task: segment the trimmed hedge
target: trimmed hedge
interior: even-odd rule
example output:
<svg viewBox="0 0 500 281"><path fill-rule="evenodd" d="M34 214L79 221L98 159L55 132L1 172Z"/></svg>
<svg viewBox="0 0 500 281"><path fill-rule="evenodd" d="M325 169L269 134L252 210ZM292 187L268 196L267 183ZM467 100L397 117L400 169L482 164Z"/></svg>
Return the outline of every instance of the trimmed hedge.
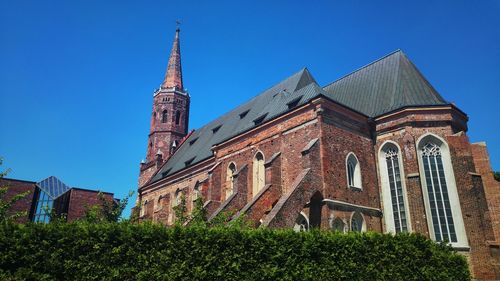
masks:
<svg viewBox="0 0 500 281"><path fill-rule="evenodd" d="M25 225L7 224L0 226L0 279L5 280L247 280L437 280L470 280L466 260L446 245L437 244L420 235L406 234L396 236L374 233L356 233L342 234L325 231L317 231L297 233L287 230L176 227L170 228L148 223L137 224L123 223L94 224L78 222L71 223L31 224Z"/></svg>

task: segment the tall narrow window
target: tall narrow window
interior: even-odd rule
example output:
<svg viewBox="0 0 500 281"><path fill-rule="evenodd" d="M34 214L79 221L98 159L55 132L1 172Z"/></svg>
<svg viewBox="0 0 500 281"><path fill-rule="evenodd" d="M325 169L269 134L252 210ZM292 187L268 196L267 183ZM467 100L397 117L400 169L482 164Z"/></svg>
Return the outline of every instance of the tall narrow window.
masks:
<svg viewBox="0 0 500 281"><path fill-rule="evenodd" d="M141 217L144 217L148 215L148 212L147 214L149 202L148 200L145 200L142 207L141 212Z"/></svg>
<svg viewBox="0 0 500 281"><path fill-rule="evenodd" d="M230 163L227 170L227 177L226 182L227 186L225 195L225 199L227 199L233 194L234 190L234 175L236 171L236 166L234 163Z"/></svg>
<svg viewBox="0 0 500 281"><path fill-rule="evenodd" d="M361 173L359 163L356 157L353 153L349 153L346 160L346 167L347 179L348 187L362 188L361 177Z"/></svg>
<svg viewBox="0 0 500 281"><path fill-rule="evenodd" d="M264 161L264 157L262 153L258 152L255 156L253 162L253 196L257 195L258 192L264 187L265 183L265 176Z"/></svg>
<svg viewBox="0 0 500 281"><path fill-rule="evenodd" d="M427 142L422 149L422 162L425 174L425 180L427 188L428 197L434 231L435 239L438 241L442 241L457 242L457 236L451 209L446 178L444 171L440 146L432 142Z"/></svg>
<svg viewBox="0 0 500 281"><path fill-rule="evenodd" d="M390 207L392 210L392 217L394 225L394 230L396 233L408 231L407 214L406 215L405 198L401 174L398 149L394 144L388 144L384 146L383 153L385 164L386 172L383 182L383 188L388 188L389 192L386 191L388 196L390 193Z"/></svg>
<svg viewBox="0 0 500 281"><path fill-rule="evenodd" d="M360 213L356 211L352 216L351 219L351 231L357 232L361 232L365 230L365 225L363 217Z"/></svg>
<svg viewBox="0 0 500 281"><path fill-rule="evenodd" d="M180 115L181 115L180 111L176 111L175 118L175 124L178 125L179 125L180 121Z"/></svg>
<svg viewBox="0 0 500 281"><path fill-rule="evenodd" d="M354 166L353 162L349 161L347 165L348 178L348 182L349 186L354 186Z"/></svg>
<svg viewBox="0 0 500 281"><path fill-rule="evenodd" d="M165 109L162 113L162 121L160 122L165 123L168 121L168 111L166 110Z"/></svg>

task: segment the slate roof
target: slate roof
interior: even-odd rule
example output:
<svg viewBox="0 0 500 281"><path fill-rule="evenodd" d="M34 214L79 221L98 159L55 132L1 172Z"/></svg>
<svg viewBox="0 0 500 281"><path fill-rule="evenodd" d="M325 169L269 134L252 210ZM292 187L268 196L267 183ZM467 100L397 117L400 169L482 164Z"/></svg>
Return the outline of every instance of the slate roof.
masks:
<svg viewBox="0 0 500 281"><path fill-rule="evenodd" d="M374 117L403 107L448 104L430 84L401 50L398 50L345 76L326 86L324 88L330 98L355 110L363 113L370 117Z"/></svg>
<svg viewBox="0 0 500 281"><path fill-rule="evenodd" d="M300 106L321 95L331 99L369 117L373 117L406 106L437 105L447 103L427 81L402 52L398 50L337 80L323 88L319 86L306 68L303 69L263 92L242 105L216 119L192 133L189 137L170 158L157 174L149 182L154 182L183 169L200 162L213 156L211 148L215 145L253 128L264 122L290 111L289 105Z"/></svg>

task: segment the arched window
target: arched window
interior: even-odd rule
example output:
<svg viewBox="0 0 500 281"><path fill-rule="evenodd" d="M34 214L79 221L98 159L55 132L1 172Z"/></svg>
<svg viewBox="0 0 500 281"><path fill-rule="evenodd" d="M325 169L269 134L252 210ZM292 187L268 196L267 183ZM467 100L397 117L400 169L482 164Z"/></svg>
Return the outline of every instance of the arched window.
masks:
<svg viewBox="0 0 500 281"><path fill-rule="evenodd" d="M332 221L332 222L331 226L332 230L344 233L345 231L346 233L346 225L342 219L338 217Z"/></svg>
<svg viewBox="0 0 500 281"><path fill-rule="evenodd" d="M193 192L192 201L196 201L197 199L202 197L200 187L201 184L198 182L196 182L195 187L194 185Z"/></svg>
<svg viewBox="0 0 500 281"><path fill-rule="evenodd" d="M294 231L298 232L303 231L307 231L309 228L309 223L306 215L302 212L301 211L298 215L297 219L296 219L294 227L293 226Z"/></svg>
<svg viewBox="0 0 500 281"><path fill-rule="evenodd" d="M233 194L234 190L234 175L236 171L236 166L233 162L229 164L227 170L227 176L226 180L227 186L225 195L225 199L227 199Z"/></svg>
<svg viewBox="0 0 500 281"><path fill-rule="evenodd" d="M257 152L257 153L254 158L253 163L253 196L256 196L259 191L264 187L265 183L265 177L264 160L264 156L261 152Z"/></svg>
<svg viewBox="0 0 500 281"><path fill-rule="evenodd" d="M351 231L358 232L366 231L365 230L366 228L364 220L362 215L357 211L355 212L354 212L351 218Z"/></svg>
<svg viewBox="0 0 500 281"><path fill-rule="evenodd" d="M456 185L452 168L450 155L448 147L444 140L432 135L427 135L418 142L418 150L421 160L420 165L422 181L422 185L424 188L426 208L428 215L429 227L436 241L447 241L453 244L463 246L467 246L467 242Z"/></svg>
<svg viewBox="0 0 500 281"><path fill-rule="evenodd" d="M361 177L361 173L359 163L356 157L353 153L349 153L346 159L346 165L347 179L348 187L362 188Z"/></svg>
<svg viewBox="0 0 500 281"><path fill-rule="evenodd" d="M165 109L162 113L162 117L161 122L164 123L168 122L168 111L166 110Z"/></svg>
<svg viewBox="0 0 500 281"><path fill-rule="evenodd" d="M181 115L180 111L176 111L175 118L175 124L178 125L180 124L180 115Z"/></svg>
<svg viewBox="0 0 500 281"><path fill-rule="evenodd" d="M180 189L177 189L175 193L174 199L173 202L173 207L180 205L182 200L182 193Z"/></svg>
<svg viewBox="0 0 500 281"><path fill-rule="evenodd" d="M398 146L392 142L388 142L381 147L379 154L380 171L382 186L382 194L385 212L384 213L387 230L394 233L404 232L408 232L410 227L408 220L408 215L406 191L405 190L402 161Z"/></svg>
<svg viewBox="0 0 500 281"><path fill-rule="evenodd" d="M141 209L140 216L141 217L147 216L148 204L149 204L148 200L145 200Z"/></svg>

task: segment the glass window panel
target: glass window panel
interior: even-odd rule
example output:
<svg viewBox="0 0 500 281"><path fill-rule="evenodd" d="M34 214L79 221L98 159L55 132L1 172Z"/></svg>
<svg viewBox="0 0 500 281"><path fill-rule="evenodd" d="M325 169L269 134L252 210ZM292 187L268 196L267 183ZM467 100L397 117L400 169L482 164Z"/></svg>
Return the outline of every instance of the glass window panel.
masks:
<svg viewBox="0 0 500 281"><path fill-rule="evenodd" d="M425 181L427 186L428 196L435 235L435 239L438 241L442 241L446 240L450 242L457 242L457 240L447 187L446 180L440 147L429 141L422 149L422 159L425 175Z"/></svg>

